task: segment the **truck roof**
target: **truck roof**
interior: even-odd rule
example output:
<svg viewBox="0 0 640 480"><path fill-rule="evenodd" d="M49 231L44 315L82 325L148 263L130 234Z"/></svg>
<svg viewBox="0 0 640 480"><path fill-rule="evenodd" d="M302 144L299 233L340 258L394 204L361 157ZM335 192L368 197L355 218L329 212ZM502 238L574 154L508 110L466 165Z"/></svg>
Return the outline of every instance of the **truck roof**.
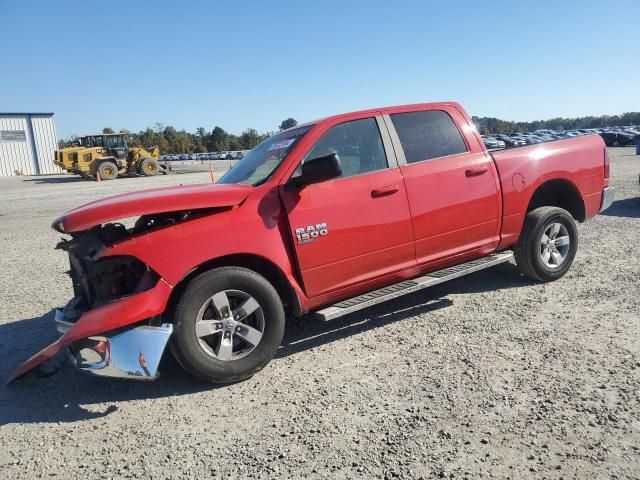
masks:
<svg viewBox="0 0 640 480"><path fill-rule="evenodd" d="M354 115L369 114L375 114L376 112L383 111L386 113L392 113L415 109L430 109L447 106L453 106L462 111L459 102L449 101L445 101L441 102L433 102L409 104L372 108L343 113L322 118L300 124L291 129L295 128L314 125L325 121L337 119Z"/></svg>

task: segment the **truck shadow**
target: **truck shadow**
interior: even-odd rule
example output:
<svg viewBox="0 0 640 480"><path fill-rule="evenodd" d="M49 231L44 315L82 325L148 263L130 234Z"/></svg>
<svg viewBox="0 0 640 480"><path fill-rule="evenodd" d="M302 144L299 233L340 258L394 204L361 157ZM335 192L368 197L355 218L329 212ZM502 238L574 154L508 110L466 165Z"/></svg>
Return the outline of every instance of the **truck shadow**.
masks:
<svg viewBox="0 0 640 480"><path fill-rule="evenodd" d="M87 180L81 177L76 175L72 176L68 175L60 175L56 176L50 176L36 177L23 180L23 181L28 182L32 182L36 184L60 184L73 183L87 181Z"/></svg>
<svg viewBox="0 0 640 480"><path fill-rule="evenodd" d="M91 376L72 367L63 352L47 363L42 368L38 368L9 385L4 385L10 373L21 363L34 353L57 338L53 318L53 311L42 316L0 325L0 426L12 423L38 423L73 422L103 417L117 410L116 402L150 398L177 396L217 388L186 375L170 354L165 355L162 366L163 375L154 382L140 382Z"/></svg>
<svg viewBox="0 0 640 480"><path fill-rule="evenodd" d="M276 358L281 358L336 341L418 315L435 311L452 305L453 301L445 297L450 294L459 293L474 293L526 286L533 283L518 273L513 264L505 263L489 269L479 272L389 301L377 305L328 322L318 320L309 315L298 321L293 321L288 324L284 339Z"/></svg>
<svg viewBox="0 0 640 480"><path fill-rule="evenodd" d="M8 386L0 386L0 426L13 423L33 423L74 422L103 417L117 411L117 402L178 396L222 388L226 385L214 386L200 381L186 374L169 353L165 355L161 369L163 373L155 382L141 382L92 376L76 370L69 364L64 355L60 355L47 364L46 368L32 372ZM288 323L282 345L275 358L284 358L323 345L337 341L418 315L435 311L452 305L453 301L445 296L454 293L469 293L526 286L529 282L516 274L512 265L504 264L488 270L366 309L327 323L309 317ZM4 382L13 369L33 353L57 338L53 321L53 311L41 316L0 325L0 381Z"/></svg>
<svg viewBox="0 0 640 480"><path fill-rule="evenodd" d="M632 197L614 201L610 207L599 215L607 216L634 218L640 218L640 197Z"/></svg>

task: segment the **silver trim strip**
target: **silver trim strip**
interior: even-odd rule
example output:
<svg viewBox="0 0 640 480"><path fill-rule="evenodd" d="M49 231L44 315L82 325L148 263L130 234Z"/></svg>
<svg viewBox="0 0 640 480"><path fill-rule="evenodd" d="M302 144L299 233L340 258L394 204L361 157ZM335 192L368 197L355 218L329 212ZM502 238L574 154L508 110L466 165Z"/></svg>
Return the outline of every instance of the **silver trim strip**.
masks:
<svg viewBox="0 0 640 480"><path fill-rule="evenodd" d="M381 115L378 115L375 117L382 140L386 155L389 168L393 168L398 166L398 162L396 156L388 130L383 119Z"/></svg>
<svg viewBox="0 0 640 480"><path fill-rule="evenodd" d="M69 331L73 325L73 323L64 320L64 312L60 309L55 309L54 314L54 320L56 327L57 332L63 335Z"/></svg>
<svg viewBox="0 0 640 480"><path fill-rule="evenodd" d="M509 251L506 252L496 253L458 265L430 273L419 278L413 279L413 285L403 289L371 298L362 302L346 308L341 308L335 305L330 306L315 312L315 317L323 321L329 321L348 314L398 297L439 284L509 261L513 258L513 252ZM376 291L370 293L375 295Z"/></svg>
<svg viewBox="0 0 640 480"><path fill-rule="evenodd" d="M403 166L407 164L406 159L403 148L396 130L390 117L388 114L384 114L382 117L386 125L397 159L398 165Z"/></svg>

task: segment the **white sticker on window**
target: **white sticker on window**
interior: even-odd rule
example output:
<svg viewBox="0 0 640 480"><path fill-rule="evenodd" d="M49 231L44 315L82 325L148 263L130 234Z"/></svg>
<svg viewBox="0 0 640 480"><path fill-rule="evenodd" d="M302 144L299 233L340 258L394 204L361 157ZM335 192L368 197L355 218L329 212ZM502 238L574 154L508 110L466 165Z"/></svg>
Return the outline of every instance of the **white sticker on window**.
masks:
<svg viewBox="0 0 640 480"><path fill-rule="evenodd" d="M288 148L295 140L295 138L291 138L291 139L284 140L277 142L276 142L269 147L267 151L277 150L282 149Z"/></svg>

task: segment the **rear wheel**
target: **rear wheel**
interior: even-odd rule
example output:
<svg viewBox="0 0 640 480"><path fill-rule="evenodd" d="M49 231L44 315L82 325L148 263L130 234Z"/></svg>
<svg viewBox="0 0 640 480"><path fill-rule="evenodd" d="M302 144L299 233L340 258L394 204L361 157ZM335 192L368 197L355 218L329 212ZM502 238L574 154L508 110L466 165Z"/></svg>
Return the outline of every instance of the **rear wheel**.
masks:
<svg viewBox="0 0 640 480"><path fill-rule="evenodd" d="M146 176L154 176L159 172L160 168L159 163L155 159L151 158L146 158L141 161L140 168L140 173Z"/></svg>
<svg viewBox="0 0 640 480"><path fill-rule="evenodd" d="M526 217L521 235L514 249L515 259L519 270L528 277L537 281L548 282L561 278L569 269L575 257L577 251L578 239L577 229L574 219L566 210L555 207L540 207L528 213Z"/></svg>
<svg viewBox="0 0 640 480"><path fill-rule="evenodd" d="M281 342L284 333L285 317L283 305L275 289L265 278L250 270L238 267L221 267L203 273L189 282L174 311L174 322L175 330L171 345L175 357L185 370L197 377L212 383L227 383L247 379L260 370L273 358Z"/></svg>
<svg viewBox="0 0 640 480"><path fill-rule="evenodd" d="M114 163L109 161L105 161L100 164L98 168L97 174L100 178L100 180L112 180L118 177L118 171L117 167Z"/></svg>

